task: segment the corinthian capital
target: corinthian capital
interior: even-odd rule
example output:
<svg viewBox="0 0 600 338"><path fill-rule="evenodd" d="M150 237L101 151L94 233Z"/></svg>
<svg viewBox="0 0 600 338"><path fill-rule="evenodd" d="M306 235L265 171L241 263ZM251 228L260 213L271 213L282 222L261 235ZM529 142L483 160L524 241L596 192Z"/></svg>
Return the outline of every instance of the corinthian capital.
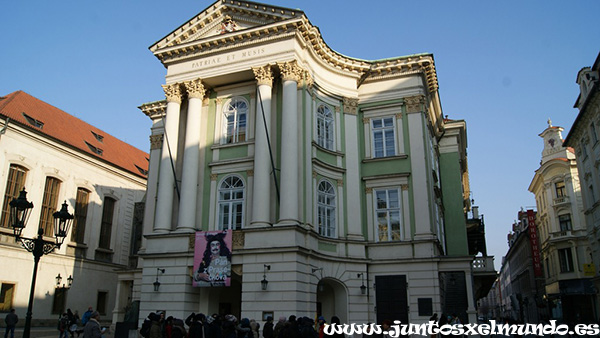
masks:
<svg viewBox="0 0 600 338"><path fill-rule="evenodd" d="M257 83L257 85L266 85L272 87L273 79L273 73L271 69L271 66L267 65L265 66L257 67L253 67L252 69L254 73Z"/></svg>
<svg viewBox="0 0 600 338"><path fill-rule="evenodd" d="M189 98L197 98L201 99L203 98L205 93L205 89L202 83L201 79L197 78L199 79L192 80L184 83L188 97Z"/></svg>
<svg viewBox="0 0 600 338"><path fill-rule="evenodd" d="M162 86L163 90L164 90L167 102L172 102L181 103L182 94L181 91L180 84L176 83L173 84L163 85Z"/></svg>
<svg viewBox="0 0 600 338"><path fill-rule="evenodd" d="M294 81L298 83L303 79L304 71L297 63L294 59L293 61L282 63L277 63L280 70L283 81L289 80Z"/></svg>
<svg viewBox="0 0 600 338"><path fill-rule="evenodd" d="M406 105L406 109L407 113L411 113L420 112L424 111L422 106L425 102L425 97L422 95L415 95L417 96L405 97L404 100Z"/></svg>
<svg viewBox="0 0 600 338"><path fill-rule="evenodd" d="M357 115L358 99L354 98L350 98L344 97L343 100L343 106L344 112L348 114Z"/></svg>

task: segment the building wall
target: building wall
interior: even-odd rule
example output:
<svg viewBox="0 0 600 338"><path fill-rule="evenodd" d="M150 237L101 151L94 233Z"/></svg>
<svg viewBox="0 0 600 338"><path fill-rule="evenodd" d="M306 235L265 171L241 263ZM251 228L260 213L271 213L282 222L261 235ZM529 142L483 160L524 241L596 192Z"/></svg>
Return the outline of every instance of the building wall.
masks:
<svg viewBox="0 0 600 338"><path fill-rule="evenodd" d="M73 277L72 287L67 291L66 306L74 311L78 310L80 315L90 306L97 308L97 299L99 291L106 294L105 310L102 314L104 320L112 321L112 312L115 306L117 275L114 270L127 266L130 252L134 203L142 200L145 192L145 180L51 139L11 122L0 139L0 190L4 194L10 165L15 164L27 168L25 184L27 199L33 203L34 207L22 236L29 238L36 238L46 176L58 178L62 182L58 195L59 207L64 200L73 215L77 191L81 187L90 190L84 240L85 245L73 243L70 231L61 248L41 258L38 269L33 312L33 324L55 324L58 314L52 312L55 289L55 277L60 274L64 285L69 275ZM23 324L28 303L33 267L33 255L25 250L12 236L12 228L0 228L0 264L7 268L0 270L0 280L3 284L15 284L12 303ZM110 244L111 253L104 251L103 258L96 257L97 252L104 197L110 197L116 200ZM113 258L108 261L107 254Z"/></svg>
<svg viewBox="0 0 600 338"><path fill-rule="evenodd" d="M219 313L219 303L232 302L231 312L244 317L260 319L263 311L273 311L274 317L294 315L313 317L320 302L324 316L338 315L342 321L363 322L380 320L376 312L376 279L389 275L406 277L406 307L400 306L412 323L426 321L430 315L418 315L419 298L431 299L433 312L442 312L442 272L463 275L464 308L461 315L473 321L475 317L471 267L472 257L468 255L466 236L465 205L466 167L457 164L465 160L466 126L462 121L443 121L436 88L425 75L427 63L432 66L432 56L402 57L393 62L405 65L387 69L389 76L380 77L367 71L374 64L337 57L362 69L341 69L325 59L317 47L306 45L305 36L318 33L292 11L283 10L281 22L271 22L268 14L259 22L247 18L263 8L246 9L243 4L220 4L201 13L183 26L187 29L202 21L214 26L200 30L190 43L214 40L220 49L180 59L162 53L164 48L179 48L180 41L172 33L151 48L167 68L166 109L152 115L147 104L142 109L154 120L153 135L167 131L177 178L172 178L170 165L160 165L153 157L169 158L163 137L162 151L151 152L150 180L147 200L157 198L154 217L144 219L145 241L140 253L142 274L134 280L140 289L140 321L151 311L165 309L169 314L182 318L192 312ZM232 267L234 278L230 290L191 287L190 268L193 263L193 243L190 239L194 232L218 230L219 220L219 188L229 175L237 175L244 183L243 222L240 230L234 230ZM231 97L240 97L248 103L246 141L223 145L223 109ZM391 242L377 235L377 191L392 189L397 192L400 229ZM329 182L335 194L335 232L330 235L319 234L317 189L321 182ZM211 34L232 7L242 6L236 17L237 25L269 36L262 40L245 40L249 35L228 32L245 42L230 44ZM380 118L387 118L393 132L394 153L377 159L374 152L373 129ZM332 149L318 145L316 111L322 103L332 111L334 136ZM198 182L191 201L185 198L160 200L166 190L171 194L171 182L181 180L181 194L190 186L184 175L189 168ZM275 170L271 169L269 152L263 140L263 109L268 127ZM167 271L160 275L160 292L152 291L158 267ZM279 201L272 175L277 174L281 197ZM444 160L440 159L439 140L445 141ZM197 152L199 160L185 160L186 155ZM268 290L262 291L260 281L268 278ZM256 29L261 25L278 25L278 29ZM363 275L368 294L359 293L363 280ZM454 132L444 136L441 131L445 125ZM191 146L187 143L195 134L200 136ZM440 176L448 181L448 185L440 186ZM199 123L188 124L199 113ZM270 265L270 271L264 272L264 264ZM164 115L166 126L159 125Z"/></svg>

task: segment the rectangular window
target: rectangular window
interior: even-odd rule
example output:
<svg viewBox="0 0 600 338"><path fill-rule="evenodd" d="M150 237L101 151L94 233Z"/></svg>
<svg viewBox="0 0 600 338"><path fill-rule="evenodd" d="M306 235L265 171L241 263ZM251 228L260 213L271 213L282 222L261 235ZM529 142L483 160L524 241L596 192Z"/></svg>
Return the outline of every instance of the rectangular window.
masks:
<svg viewBox="0 0 600 338"><path fill-rule="evenodd" d="M77 191L76 201L74 213L74 217L73 228L71 236L71 240L78 243L84 243L84 238L86 221L87 217L87 212L89 201L89 190L82 188L78 188Z"/></svg>
<svg viewBox="0 0 600 338"><path fill-rule="evenodd" d="M568 248L564 249L560 249L558 250L560 265L561 273L573 272L574 270L572 254L572 252L571 248Z"/></svg>
<svg viewBox="0 0 600 338"><path fill-rule="evenodd" d="M6 283L2 283L1 285L0 292L0 312L9 312L13 307L13 300L14 296L15 284Z"/></svg>
<svg viewBox="0 0 600 338"><path fill-rule="evenodd" d="M379 241L389 241L400 240L402 239L401 232L401 220L400 197L399 189L383 189L381 190L375 190L376 203L375 210L378 238Z"/></svg>
<svg viewBox="0 0 600 338"><path fill-rule="evenodd" d="M7 227L9 228L13 225L9 224L10 206L9 204L13 199L18 198L20 192L24 187L27 170L23 167L14 164L10 164L8 175L1 218L0 225L3 227Z"/></svg>
<svg viewBox="0 0 600 338"><path fill-rule="evenodd" d="M54 221L53 214L57 211L58 203L58 195L61 183L61 181L56 178L52 177L47 177L46 179L44 193L41 210L40 221L39 227L44 228L44 235L52 237L54 236Z"/></svg>
<svg viewBox="0 0 600 338"><path fill-rule="evenodd" d="M105 197L103 207L101 226L100 232L99 247L103 249L110 249L111 236L113 220L115 204L115 200L109 197Z"/></svg>
<svg viewBox="0 0 600 338"><path fill-rule="evenodd" d="M395 146L394 117L388 117L386 118L377 118L371 120L372 126L373 149L373 153L375 158L382 157L396 156Z"/></svg>
<svg viewBox="0 0 600 338"><path fill-rule="evenodd" d="M566 196L566 190L564 181L559 181L561 182L556 182L555 185L556 194L557 198L564 197Z"/></svg>
<svg viewBox="0 0 600 338"><path fill-rule="evenodd" d="M572 230L571 219L571 218L570 214L567 214L563 215L559 215L559 220L560 230L563 231L568 231Z"/></svg>
<svg viewBox="0 0 600 338"><path fill-rule="evenodd" d="M107 300L108 292L104 291L98 291L97 298L97 304L96 309L100 314L101 315L106 315Z"/></svg>

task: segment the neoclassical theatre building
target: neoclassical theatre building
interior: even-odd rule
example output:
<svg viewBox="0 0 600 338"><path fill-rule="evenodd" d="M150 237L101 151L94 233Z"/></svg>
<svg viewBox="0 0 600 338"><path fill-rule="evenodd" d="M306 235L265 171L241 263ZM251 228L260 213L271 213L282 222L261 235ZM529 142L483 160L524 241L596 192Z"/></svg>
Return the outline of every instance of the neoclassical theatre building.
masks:
<svg viewBox="0 0 600 338"><path fill-rule="evenodd" d="M144 219L144 232L138 268L122 271L114 321L123 321L128 299L139 305L139 322L151 311L163 310L180 319L192 312L232 314L261 321L268 316L338 316L344 322L379 322L386 319L423 323L435 312L456 312L466 320L475 321L475 301L494 274L490 256L486 257L482 222L473 223L468 180L466 125L464 121L443 119L433 54L421 54L370 61L345 56L331 49L303 11L244 1L219 0L150 47L166 70L165 100L144 104L140 108L152 121L150 163ZM232 231L230 287L194 287L194 239L197 231Z"/></svg>

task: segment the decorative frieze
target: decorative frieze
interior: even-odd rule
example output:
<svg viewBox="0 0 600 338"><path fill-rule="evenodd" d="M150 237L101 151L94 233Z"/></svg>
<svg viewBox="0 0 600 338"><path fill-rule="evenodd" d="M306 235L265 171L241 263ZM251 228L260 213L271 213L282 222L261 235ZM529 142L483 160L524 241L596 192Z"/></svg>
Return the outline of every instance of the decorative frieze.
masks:
<svg viewBox="0 0 600 338"><path fill-rule="evenodd" d="M353 115L357 115L358 99L354 98L350 98L344 97L343 100L343 105L344 113L350 114Z"/></svg>
<svg viewBox="0 0 600 338"><path fill-rule="evenodd" d="M161 134L157 135L151 135L150 138L149 136L151 145L150 149L153 150L157 150L162 148L163 139L163 135Z"/></svg>
<svg viewBox="0 0 600 338"><path fill-rule="evenodd" d="M423 105L425 101L425 97L422 95L415 95L417 96L405 97L404 99L407 113L413 113L422 112L423 110Z"/></svg>
<svg viewBox="0 0 600 338"><path fill-rule="evenodd" d="M184 83L187 92L188 98L196 98L203 99L205 93L205 89L200 78L193 80Z"/></svg>
<svg viewBox="0 0 600 338"><path fill-rule="evenodd" d="M273 73L270 65L266 65L266 66L257 67L253 67L252 69L254 73L257 83L258 86L262 85L266 85L272 87L273 81Z"/></svg>
<svg viewBox="0 0 600 338"><path fill-rule="evenodd" d="M178 103L180 104L182 100L182 96L180 84L178 83L173 83L175 84L162 85L163 90L164 90L167 102L173 102Z"/></svg>
<svg viewBox="0 0 600 338"><path fill-rule="evenodd" d="M303 74L305 73L304 69L297 64L297 61L293 60L293 61L281 63L277 63L280 70L283 81L294 81L299 84L303 78Z"/></svg>

